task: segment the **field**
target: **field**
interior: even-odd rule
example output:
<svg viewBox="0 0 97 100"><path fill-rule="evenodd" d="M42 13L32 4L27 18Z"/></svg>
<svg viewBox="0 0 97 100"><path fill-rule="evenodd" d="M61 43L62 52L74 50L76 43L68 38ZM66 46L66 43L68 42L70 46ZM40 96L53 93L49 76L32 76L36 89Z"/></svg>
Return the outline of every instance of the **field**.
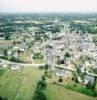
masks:
<svg viewBox="0 0 97 100"><path fill-rule="evenodd" d="M74 91L69 89L66 89L63 84L68 83L72 82L71 81L67 79L63 79L63 82L61 83L58 82L59 78L54 75L56 74L52 74L52 78L50 80L48 77L47 84L48 82L47 88L45 93L46 93L48 99L46 100L97 100L97 97L94 97L90 96L80 93ZM56 84L54 84L55 81Z"/></svg>
<svg viewBox="0 0 97 100"><path fill-rule="evenodd" d="M30 53L30 51L26 49L25 50L24 52L20 52L19 55L19 57L18 57L21 61L29 63L31 63L31 58L29 57Z"/></svg>
<svg viewBox="0 0 97 100"><path fill-rule="evenodd" d="M9 100L31 100L32 97L34 93L35 87L37 82L40 78L43 72L37 69L38 68L25 67L23 70L18 72L6 71L5 74L4 73L1 77L0 75L0 95L4 97L7 97L8 99Z"/></svg>
<svg viewBox="0 0 97 100"><path fill-rule="evenodd" d="M4 73L2 69L1 73L2 73L0 76L0 96L7 97L8 99L9 100L32 100L32 97L34 93L37 82L43 74L43 71L38 69L39 68L31 67L27 66L29 67L25 67L20 71L16 71L14 72L9 70L8 72L8 70L4 70ZM65 88L58 85L53 84L49 83L47 85L47 89L45 91L47 98L47 100L97 100L97 98L95 98L88 96L66 89Z"/></svg>
<svg viewBox="0 0 97 100"><path fill-rule="evenodd" d="M13 41L11 40L0 40L0 46L8 46L13 44Z"/></svg>
<svg viewBox="0 0 97 100"><path fill-rule="evenodd" d="M54 85L49 84L47 88L46 94L48 99L49 100L97 100L97 98L90 97L76 92L68 90L69 89L66 89L63 87L56 85L52 84Z"/></svg>

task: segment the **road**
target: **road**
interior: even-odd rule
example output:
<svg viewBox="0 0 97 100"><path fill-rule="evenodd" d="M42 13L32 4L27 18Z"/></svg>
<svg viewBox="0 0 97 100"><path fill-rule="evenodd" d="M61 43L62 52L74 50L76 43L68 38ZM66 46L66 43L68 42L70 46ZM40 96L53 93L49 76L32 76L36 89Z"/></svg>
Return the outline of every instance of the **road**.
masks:
<svg viewBox="0 0 97 100"><path fill-rule="evenodd" d="M57 68L61 68L69 71L76 72L77 70L73 68L69 68L64 66L57 65L53 65ZM84 71L87 75L92 76L97 78L97 74L92 73L85 71Z"/></svg>
<svg viewBox="0 0 97 100"><path fill-rule="evenodd" d="M21 63L13 62L6 60L0 58L0 61L2 61L2 63L9 64L17 64L21 66L25 66L23 67L28 66L35 66L33 67L43 66L46 64L44 63L39 64L31 63L33 64L27 63Z"/></svg>
<svg viewBox="0 0 97 100"><path fill-rule="evenodd" d="M2 63L9 64L18 64L18 65L26 67L27 66L34 66L35 67L44 66L46 63L37 64L33 63L32 64L26 63L21 63L13 62L6 60L0 58L0 61L2 61ZM69 71L75 71L76 73L76 69L72 68L70 68L58 65L54 65L55 67L60 68L62 68ZM88 72L85 71L87 75L92 76L97 78L97 74L92 73ZM59 66L60 66L61 67L59 67Z"/></svg>

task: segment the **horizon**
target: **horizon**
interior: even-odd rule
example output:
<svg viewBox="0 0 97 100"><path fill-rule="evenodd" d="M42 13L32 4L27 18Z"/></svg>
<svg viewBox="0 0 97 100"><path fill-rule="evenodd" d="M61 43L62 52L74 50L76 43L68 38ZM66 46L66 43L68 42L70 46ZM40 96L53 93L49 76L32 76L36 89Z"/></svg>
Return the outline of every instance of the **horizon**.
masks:
<svg viewBox="0 0 97 100"><path fill-rule="evenodd" d="M84 14L82 15L91 14L97 14L97 12L0 12L0 14Z"/></svg>
<svg viewBox="0 0 97 100"><path fill-rule="evenodd" d="M50 12L58 13L60 12L61 13L63 12L68 13L66 12L71 13L76 13L80 12L85 13L94 13L96 12L97 14L97 0L71 0L73 1L69 0L68 1L66 0L56 0L58 1L54 0L0 0L0 13L52 13Z"/></svg>

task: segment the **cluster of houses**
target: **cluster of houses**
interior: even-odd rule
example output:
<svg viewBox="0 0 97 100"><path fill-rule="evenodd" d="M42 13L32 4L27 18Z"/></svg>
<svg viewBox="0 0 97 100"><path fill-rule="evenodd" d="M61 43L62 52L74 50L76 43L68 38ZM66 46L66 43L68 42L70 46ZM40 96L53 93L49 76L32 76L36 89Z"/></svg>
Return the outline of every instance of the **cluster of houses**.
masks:
<svg viewBox="0 0 97 100"><path fill-rule="evenodd" d="M61 33L57 33L53 34L50 35L50 39L47 41L49 42L44 44L49 46L45 46L45 56L48 63L54 70L57 76L61 76L65 77L66 76L70 76L71 74L71 72L63 68L64 69L58 68L54 68L54 65L58 64L57 63L57 59L64 60L61 64L65 65L63 66L68 68L70 67L73 68L77 68L73 66L72 61L76 62L75 63L80 61L81 56L88 56L91 58L89 59L84 59L84 63L80 62L80 63L82 66L81 70L85 71L85 70L89 71L89 68L95 68L97 64L96 58L97 56L97 48L93 42L93 37L92 35L87 33L85 34L77 33L74 31L75 32L70 32L67 26L65 30L65 31ZM95 74L94 76L90 75L85 75L84 80L81 80L80 77L78 77L79 81L84 81L84 84L86 84L91 81L93 83L95 79ZM64 58L64 55L67 53L65 52L69 52L70 56L69 60ZM59 66L60 68L60 65Z"/></svg>
<svg viewBox="0 0 97 100"><path fill-rule="evenodd" d="M60 32L53 33L49 32L44 33L49 37L45 42L43 38L42 41L35 41L34 36L35 38L35 30L38 30L39 28L37 29L35 28L33 33L21 33L21 35L19 34L13 34L11 37L11 39L15 41L17 43L7 47L4 48L3 46L1 47L0 48L0 56L5 56L4 50L6 49L7 50L6 54L10 57L11 56L15 56L13 57L18 58L20 52L24 52L27 48L28 50L30 45L31 51L29 55L30 59L32 59L33 54L39 52L43 55L49 65L54 67L55 63L56 65L59 59L61 62L61 64L65 64L63 65L67 67L71 67L75 68L74 67L72 63L72 59L75 63L79 61L80 57L85 55L86 53L89 56L93 57L95 60L97 57L97 48L93 42L93 37L92 35L87 33L83 34L79 33L75 31L70 32L69 25L67 24L65 25L64 23L64 30L63 30ZM55 69L56 75L61 76L59 75L63 76L67 73L68 75L69 73L70 72L62 69L60 72L60 69ZM95 68L96 64L97 66L97 62L96 60L92 61L88 61L87 59L83 65L84 66L89 66L90 63ZM14 63L11 67L11 70L14 70L19 68L19 66L15 64ZM65 54L68 52L70 55L69 59L65 57ZM0 41L4 36L3 32L2 35L0 32ZM57 24L60 22L56 21L55 20L55 24ZM34 40L34 45L33 43ZM85 78L87 78L86 76ZM89 77L88 79L90 79Z"/></svg>
<svg viewBox="0 0 97 100"><path fill-rule="evenodd" d="M23 67L21 65L14 63L8 63L1 61L0 62L0 67L6 69L13 71L20 71Z"/></svg>

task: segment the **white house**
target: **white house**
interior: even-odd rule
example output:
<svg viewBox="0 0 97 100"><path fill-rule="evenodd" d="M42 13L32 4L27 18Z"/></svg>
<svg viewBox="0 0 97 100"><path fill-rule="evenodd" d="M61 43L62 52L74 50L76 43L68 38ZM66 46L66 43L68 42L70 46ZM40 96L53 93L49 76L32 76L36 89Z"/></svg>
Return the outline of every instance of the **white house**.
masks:
<svg viewBox="0 0 97 100"><path fill-rule="evenodd" d="M12 64L11 66L11 70L15 71L20 69L20 66L17 64Z"/></svg>

